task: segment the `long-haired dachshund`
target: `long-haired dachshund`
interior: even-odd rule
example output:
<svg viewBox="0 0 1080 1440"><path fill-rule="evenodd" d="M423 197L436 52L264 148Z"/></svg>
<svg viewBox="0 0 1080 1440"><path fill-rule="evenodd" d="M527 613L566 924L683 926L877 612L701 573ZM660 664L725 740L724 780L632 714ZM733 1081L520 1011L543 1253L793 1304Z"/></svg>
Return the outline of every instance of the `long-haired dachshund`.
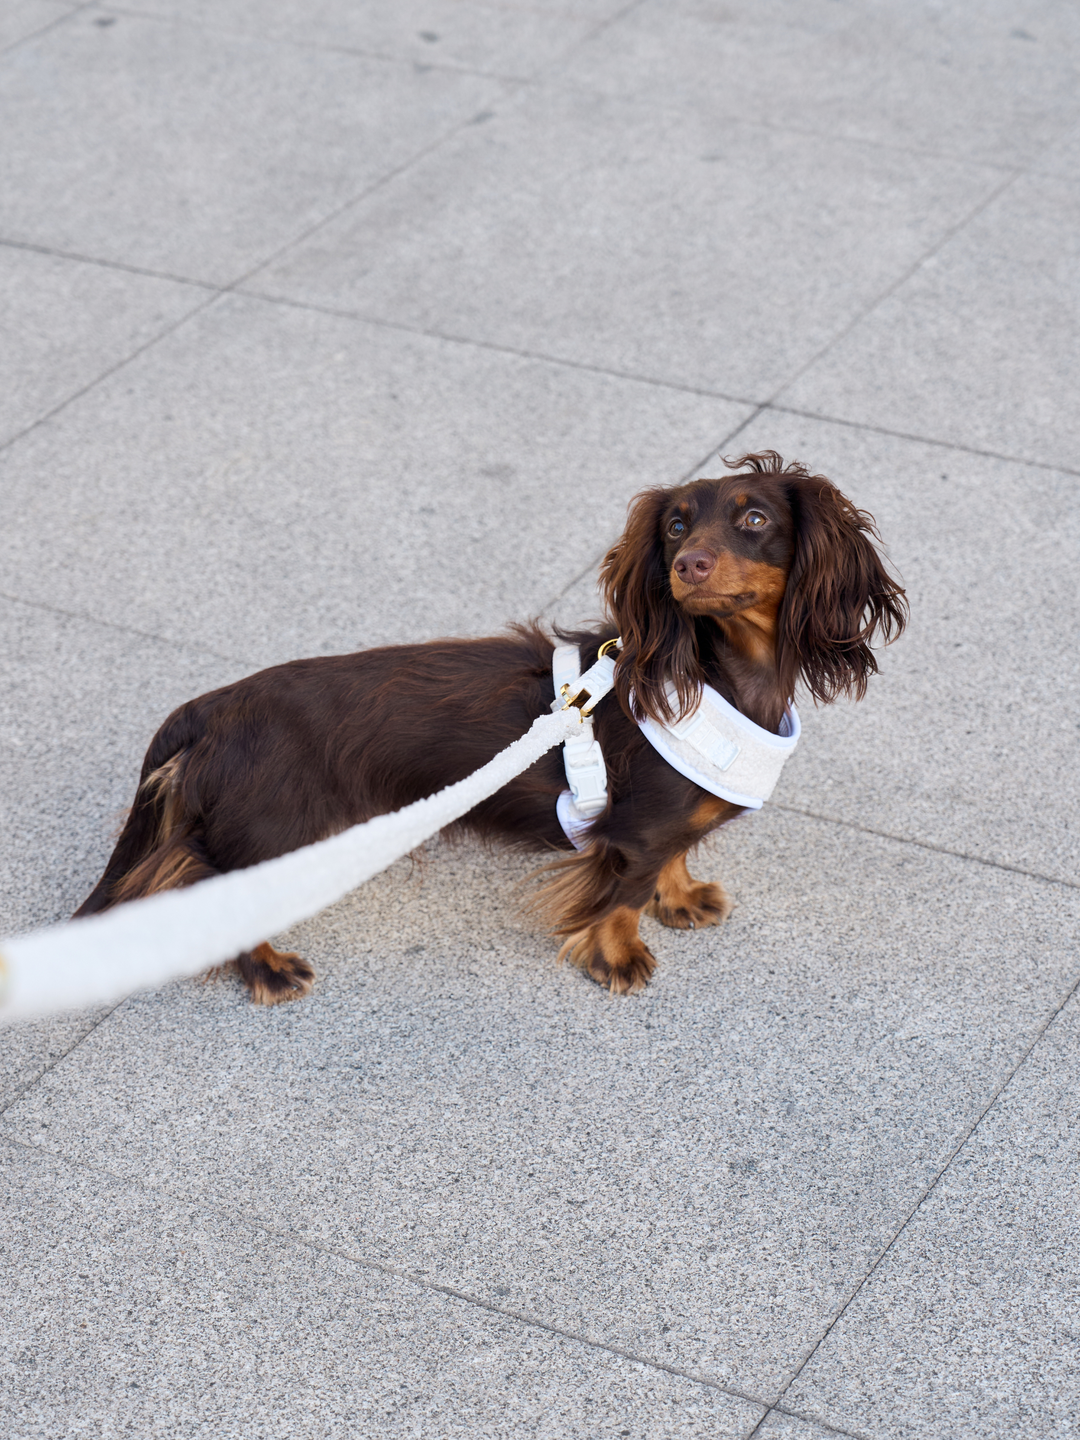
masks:
<svg viewBox="0 0 1080 1440"><path fill-rule="evenodd" d="M586 847L559 860L541 896L566 955L614 993L631 993L645 986L657 962L638 934L643 910L677 929L719 923L732 908L721 886L692 879L686 852L741 810L683 777L647 742L632 714L672 721L670 685L683 708L706 682L760 727L776 732L799 680L818 702L862 693L877 665L869 642L899 635L906 620L905 594L881 563L873 518L856 508L826 479L769 451L725 463L741 473L642 493L632 503L625 532L604 560L600 578L611 624L561 637L578 645L583 672L604 641L622 636L613 692L592 717L608 768L609 804L592 824ZM495 638L435 641L281 664L190 701L168 717L148 748L135 801L104 874L76 915L264 861L421 798L470 774L525 731L553 703L552 638L533 624ZM569 851L555 808L566 779L558 748L469 813L459 824L485 835ZM307 994L315 975L308 961L264 943L234 961L256 1002L273 1003Z"/></svg>

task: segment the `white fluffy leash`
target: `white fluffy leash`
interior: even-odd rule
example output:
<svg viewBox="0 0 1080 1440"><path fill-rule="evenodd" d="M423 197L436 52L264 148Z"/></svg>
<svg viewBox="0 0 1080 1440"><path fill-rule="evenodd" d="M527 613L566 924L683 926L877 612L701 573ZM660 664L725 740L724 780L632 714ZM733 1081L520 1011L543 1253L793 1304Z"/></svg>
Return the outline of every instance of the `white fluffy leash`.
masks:
<svg viewBox="0 0 1080 1440"><path fill-rule="evenodd" d="M223 962L319 912L475 807L581 728L578 709L566 708L538 717L528 732L467 778L398 811L373 818L338 835L249 868L206 879L190 888L160 893L75 922L0 941L0 1021L117 1001L135 990L153 988L169 980L194 975Z"/></svg>

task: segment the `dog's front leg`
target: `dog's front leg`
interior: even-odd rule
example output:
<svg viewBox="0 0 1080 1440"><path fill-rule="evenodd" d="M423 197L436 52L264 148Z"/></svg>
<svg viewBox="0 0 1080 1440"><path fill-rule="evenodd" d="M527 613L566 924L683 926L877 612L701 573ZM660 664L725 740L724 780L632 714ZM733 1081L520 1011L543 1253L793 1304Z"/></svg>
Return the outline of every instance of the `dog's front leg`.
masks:
<svg viewBox="0 0 1080 1440"><path fill-rule="evenodd" d="M604 838L598 837L585 850L553 867L557 876L540 892L536 903L550 916L554 932L564 938L558 960L568 959L613 994L630 994L645 988L657 964L654 956L639 935L639 922L645 906L653 895L662 863L644 854L631 858Z"/></svg>
<svg viewBox="0 0 1080 1440"><path fill-rule="evenodd" d="M643 909L630 906L618 906L599 921L569 936L560 949L559 960L568 959L613 994L631 994L644 989L656 967L656 959L640 937L638 926Z"/></svg>
<svg viewBox="0 0 1080 1440"><path fill-rule="evenodd" d="M653 897L647 907L647 913L668 927L681 929L696 928L723 923L731 914L732 904L721 884L695 881L687 867L687 856L684 852L667 863L658 876Z"/></svg>

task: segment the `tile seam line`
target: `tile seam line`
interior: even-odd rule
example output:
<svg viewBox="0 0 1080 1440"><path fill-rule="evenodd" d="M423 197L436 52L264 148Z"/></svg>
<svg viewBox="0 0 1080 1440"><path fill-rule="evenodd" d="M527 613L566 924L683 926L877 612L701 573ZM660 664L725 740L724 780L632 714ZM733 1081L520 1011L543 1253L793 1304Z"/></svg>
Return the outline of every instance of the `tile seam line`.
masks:
<svg viewBox="0 0 1080 1440"><path fill-rule="evenodd" d="M128 997L124 997L95 1018L88 1028L73 1041L69 1047L55 1057L29 1082L0 1106L0 1120L4 1117L11 1108L29 1095L32 1090L52 1071L66 1059L120 1007Z"/></svg>
<svg viewBox="0 0 1080 1440"><path fill-rule="evenodd" d="M1073 890L1080 890L1080 882L1050 875L939 845L913 837L882 830L853 821L805 809L780 802L772 802L772 808L842 828L889 840L895 843L912 846L937 854L945 855L989 868L1023 876L1032 880Z"/></svg>
<svg viewBox="0 0 1080 1440"><path fill-rule="evenodd" d="M427 338L450 344L491 351L538 363L542 363L610 378L744 406L760 408L769 403L708 388L622 370L592 362L572 359L489 340L387 318L353 309L342 308L245 286L234 293L261 303L305 310L374 327Z"/></svg>
<svg viewBox="0 0 1080 1440"><path fill-rule="evenodd" d="M771 1408L776 1409L827 1340L836 1326L885 1261L967 1144L1047 1034L1052 1026L1080 989L1079 977L1059 1001L1012 1068L999 1085L950 1153L942 1166L898 1227L880 1254L857 1284L786 1383L781 1388ZM747 1440L752 1440L767 1417L763 1417Z"/></svg>
<svg viewBox="0 0 1080 1440"><path fill-rule="evenodd" d="M233 664L245 666L255 663L246 658L226 655L193 642L182 641L90 615L0 591L0 601L73 619L86 624L123 634L135 636L176 649L214 658Z"/></svg>
<svg viewBox="0 0 1080 1440"><path fill-rule="evenodd" d="M706 460L762 414L772 412L804 418L824 424L859 430L1007 463L1080 476L1080 470L1062 464L982 448L959 441L892 429L872 422L805 410L770 399L760 400L715 389L629 371L493 341L329 305L247 287L234 291L238 296L266 304L306 310L379 328L428 338L450 344L476 348L531 361L725 403L747 407L752 412L706 456ZM784 379L781 390L790 382Z"/></svg>
<svg viewBox="0 0 1080 1440"><path fill-rule="evenodd" d="M54 19L28 34L21 36L0 49L0 58L5 57L21 46L39 38L43 35L60 26L69 22L77 15L93 6L93 0L83 0L83 3L73 5L70 9L63 11Z"/></svg>
<svg viewBox="0 0 1080 1440"><path fill-rule="evenodd" d="M773 411L839 427L854 429L969 455L1080 477L1080 469L1059 463L1020 456L939 438L894 429L868 421L855 420L806 410L769 400L759 406L760 411Z"/></svg>
<svg viewBox="0 0 1080 1440"><path fill-rule="evenodd" d="M475 112L410 155L398 165L378 177L360 192L338 206L225 284L213 289L212 293L181 317L61 401L44 414L0 444L0 455L21 439L52 419L73 403L220 300L238 292L239 287L292 248L303 243L353 206L360 203L446 143L475 120ZM514 87L502 87L512 93Z"/></svg>
<svg viewBox="0 0 1080 1440"><path fill-rule="evenodd" d="M130 364L159 343L167 338L219 300L223 292L214 291L174 321L168 324L151 337L68 395L44 413L0 443L0 455L49 422L71 405Z"/></svg>
<svg viewBox="0 0 1080 1440"><path fill-rule="evenodd" d="M433 57L429 62L350 45L304 41L285 34L268 34L246 29L237 29L205 22L188 20L182 16L161 14L122 4L101 3L97 0L87 0L78 8L98 11L104 14L121 16L159 25L169 25L213 37L316 54L334 54L414 70L418 68L453 75L464 75L512 84L526 84L531 76L488 71Z"/></svg>
<svg viewBox="0 0 1080 1440"><path fill-rule="evenodd" d="M936 255L1025 174L1021 167L1012 168L995 186L963 216L950 226L911 264L830 338L819 350L782 382L765 403L771 406L800 379L817 365L849 335L909 281Z"/></svg>
<svg viewBox="0 0 1080 1440"><path fill-rule="evenodd" d="M907 145L877 137L847 134L837 130L808 128L798 124L784 123L759 116L751 118L737 110L719 112L715 118L720 123L739 124L776 135L790 135L834 145L866 149L973 170L1001 173L1018 168L1036 170L1036 160L1009 162L947 150L938 150L919 145ZM565 95L586 97L615 105L659 111L671 116L693 114L695 107L681 102L601 89L582 81L565 80L550 87ZM1073 127L1066 121L1060 134L1044 144L1043 149L1051 146ZM523 82L537 88L540 71Z"/></svg>
<svg viewBox="0 0 1080 1440"><path fill-rule="evenodd" d="M421 326L255 289L240 288L245 278L222 284L38 243L0 236L0 249L12 248L212 292L212 298L232 294L266 304L306 310L366 325L439 340L449 344L479 348L524 359L680 393L752 408L752 412L732 433L709 453L714 453L765 411L790 415L821 423L878 434L947 450L1080 477L1080 471L1063 464L979 447L938 437L894 429L873 422L808 410L771 400L758 401L718 390L628 371ZM0 443L0 451L35 428L37 421ZM47 420L55 410L40 419Z"/></svg>
<svg viewBox="0 0 1080 1440"><path fill-rule="evenodd" d="M754 1440L771 1416L777 1415L822 1429L845 1440L871 1440L873 1439L858 1432L845 1429L818 1416L809 1414L776 1403L769 1406L768 1410L756 1423L743 1440Z"/></svg>
<svg viewBox="0 0 1080 1440"><path fill-rule="evenodd" d="M136 265L110 258L98 257L64 249L34 241L29 241L0 235L0 249L15 249L125 273L137 275L220 294L226 288L213 282Z"/></svg>
<svg viewBox="0 0 1080 1440"><path fill-rule="evenodd" d="M933 436L893 429L873 422L802 409L773 400L758 401L718 390L628 371L421 326L254 289L240 288L246 277L219 286L213 282L0 235L0 249L10 248L118 271L212 292L210 299L231 295L265 304L305 310L366 325L480 349L647 386L748 407L752 410L742 423L704 457L702 463L765 412L790 415L821 423L900 439L960 453L1080 477L1080 470L1059 463L983 448ZM54 409L0 444L0 452L55 414ZM86 392L81 391L61 403L57 410ZM198 313L192 310L180 323ZM692 471L677 483L685 484ZM106 379L111 371L98 378Z"/></svg>
<svg viewBox="0 0 1080 1440"><path fill-rule="evenodd" d="M47 1156L75 1169L135 1188L145 1195L162 1197L209 1212L230 1225L240 1224L283 1241L289 1245L333 1258L399 1280L425 1292L445 1295L484 1312L512 1320L518 1323L683 1379L768 1411L776 1404L725 1385L721 1382L607 1342L578 1333L531 1315L500 1306L452 1286L424 1279L392 1265L299 1235L293 1231L253 1217L195 1194L181 1192L115 1173L103 1166L93 1165L55 1150L33 1144L16 1134L0 1132L0 1139L36 1157Z"/></svg>

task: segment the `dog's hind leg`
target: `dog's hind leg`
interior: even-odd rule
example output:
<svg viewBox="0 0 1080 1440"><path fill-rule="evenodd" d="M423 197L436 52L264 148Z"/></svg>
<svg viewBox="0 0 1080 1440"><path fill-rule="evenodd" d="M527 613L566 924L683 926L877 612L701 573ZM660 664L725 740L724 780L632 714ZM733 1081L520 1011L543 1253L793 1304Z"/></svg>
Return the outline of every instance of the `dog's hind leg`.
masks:
<svg viewBox="0 0 1080 1440"><path fill-rule="evenodd" d="M188 886L222 873L210 860L206 852L200 817L185 808L181 787L184 753L178 753L146 777L103 877L77 912L75 918L91 915L121 903ZM311 989L316 973L302 957L290 952L278 952L267 942L237 956L226 968L234 968L248 987L254 1003L269 1004L305 996Z"/></svg>
<svg viewBox="0 0 1080 1440"><path fill-rule="evenodd" d="M206 858L200 836L196 833L178 834L149 855L118 883L112 903L119 903L171 889L183 888L221 873ZM270 943L264 942L239 955L224 968L233 968L247 985L254 1003L268 1005L305 996L312 988L316 972L298 953L276 951Z"/></svg>
<svg viewBox="0 0 1080 1440"><path fill-rule="evenodd" d="M263 942L250 951L241 953L232 963L250 991L253 1003L269 1005L303 997L310 992L316 974L311 965L295 952L280 952L267 942Z"/></svg>

